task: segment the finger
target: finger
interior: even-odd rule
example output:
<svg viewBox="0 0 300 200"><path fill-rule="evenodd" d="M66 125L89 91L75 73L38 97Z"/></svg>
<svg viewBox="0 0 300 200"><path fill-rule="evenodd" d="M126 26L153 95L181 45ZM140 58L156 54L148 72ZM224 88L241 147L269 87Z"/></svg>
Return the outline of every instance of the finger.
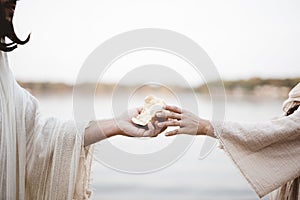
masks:
<svg viewBox="0 0 300 200"><path fill-rule="evenodd" d="M155 130L158 130L162 128L158 126L158 123L160 122L156 121L154 123Z"/></svg>
<svg viewBox="0 0 300 200"><path fill-rule="evenodd" d="M166 126L163 125L162 127L158 125L160 124L158 123L162 123L158 121L155 121L154 123L154 127L161 132L161 130L166 130L164 129L168 127ZM164 120L164 122L165 122L165 121Z"/></svg>
<svg viewBox="0 0 300 200"><path fill-rule="evenodd" d="M151 122L150 121L147 125L148 129L145 133L144 136L146 137L150 137L154 135L155 135L155 128Z"/></svg>
<svg viewBox="0 0 300 200"><path fill-rule="evenodd" d="M171 120L167 121L158 123L158 127L163 128L161 127L174 126L180 126L181 122L177 120Z"/></svg>
<svg viewBox="0 0 300 200"><path fill-rule="evenodd" d="M150 122L149 125L149 126L153 126L151 128L150 137L156 137L159 133L159 128L156 128L158 127L154 124Z"/></svg>
<svg viewBox="0 0 300 200"><path fill-rule="evenodd" d="M179 128L180 129L176 129L172 131L166 133L165 135L168 136L172 136L176 135L181 134L181 129Z"/></svg>
<svg viewBox="0 0 300 200"><path fill-rule="evenodd" d="M168 105L164 106L164 109L169 110L169 111L181 114L182 113L182 109L176 106L173 106Z"/></svg>
<svg viewBox="0 0 300 200"><path fill-rule="evenodd" d="M166 130L167 127L159 127L158 124L160 122L156 121L154 123L155 131L155 135L152 137L156 137L157 136L165 130Z"/></svg>
<svg viewBox="0 0 300 200"><path fill-rule="evenodd" d="M174 113L176 112L165 111L161 111L157 113L156 112L156 117L160 118L164 118L166 119L170 118L171 119L175 119L180 120L182 118L182 114Z"/></svg>

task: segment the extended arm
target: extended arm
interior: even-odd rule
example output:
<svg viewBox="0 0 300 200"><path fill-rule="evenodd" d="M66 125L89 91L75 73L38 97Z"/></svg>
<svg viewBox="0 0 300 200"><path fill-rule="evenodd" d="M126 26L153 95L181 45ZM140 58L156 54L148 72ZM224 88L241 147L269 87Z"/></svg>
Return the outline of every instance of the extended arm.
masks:
<svg viewBox="0 0 300 200"><path fill-rule="evenodd" d="M165 129L158 128L156 124L148 123L147 127L141 127L136 125L132 123L131 118L139 114L141 110L139 109L132 109L117 118L104 120L92 121L89 126L85 130L84 141L84 145L87 146L93 144L102 140L113 136L120 135L131 137L153 137L157 135Z"/></svg>
<svg viewBox="0 0 300 200"><path fill-rule="evenodd" d="M261 197L267 194L288 182L300 176L300 110L295 111L292 115L282 117L268 121L256 123L224 122L212 122L200 118L191 113L172 106L166 106L165 111L159 114L166 116L169 120L158 125L161 126L179 126L179 128L166 134L169 135L183 134L200 135L208 135L217 137L223 148L259 196Z"/></svg>
<svg viewBox="0 0 300 200"><path fill-rule="evenodd" d="M200 135L205 135L213 137L217 137L214 134L214 129L210 121L208 120L203 119L188 111L179 108L175 106L171 106L167 105L163 108L166 110L162 112L158 112L156 115L157 117L161 117L169 119L169 120L164 122L158 123L158 127L178 126L179 128L172 131L166 133L166 136L171 136L179 134Z"/></svg>

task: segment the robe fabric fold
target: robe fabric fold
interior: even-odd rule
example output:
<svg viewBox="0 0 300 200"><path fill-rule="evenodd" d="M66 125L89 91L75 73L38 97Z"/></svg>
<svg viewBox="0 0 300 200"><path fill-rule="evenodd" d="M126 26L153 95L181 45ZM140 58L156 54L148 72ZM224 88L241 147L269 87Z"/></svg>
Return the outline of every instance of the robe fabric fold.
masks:
<svg viewBox="0 0 300 200"><path fill-rule="evenodd" d="M214 131L220 142L221 146L232 160L255 191L260 198L277 189L270 197L277 200L298 200L293 198L293 193L299 193L299 180L296 178L300 176L300 108L292 114L288 116L284 116L265 122L255 123L221 122L213 122ZM286 111L293 106L297 105L298 100L300 103L300 97L295 99L295 92L300 95L300 83L290 93L289 99L285 101L283 108ZM295 185L291 183L294 181Z"/></svg>
<svg viewBox="0 0 300 200"><path fill-rule="evenodd" d="M73 121L62 121L55 118L46 118L39 112L38 101L28 92L19 86L15 80L7 61L6 53L0 52L0 157L0 195L1 199L29 199L49 200L76 199L88 199L91 193L89 189L89 180L92 155L92 149L83 147L83 136L87 123L78 124Z"/></svg>

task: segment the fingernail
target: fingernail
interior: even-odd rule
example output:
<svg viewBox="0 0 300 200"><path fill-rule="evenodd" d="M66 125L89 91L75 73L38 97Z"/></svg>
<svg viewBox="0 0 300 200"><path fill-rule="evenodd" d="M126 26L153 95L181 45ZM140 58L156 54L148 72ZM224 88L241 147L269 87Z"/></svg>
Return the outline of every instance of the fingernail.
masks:
<svg viewBox="0 0 300 200"><path fill-rule="evenodd" d="M157 126L159 127L163 127L163 123L158 123Z"/></svg>

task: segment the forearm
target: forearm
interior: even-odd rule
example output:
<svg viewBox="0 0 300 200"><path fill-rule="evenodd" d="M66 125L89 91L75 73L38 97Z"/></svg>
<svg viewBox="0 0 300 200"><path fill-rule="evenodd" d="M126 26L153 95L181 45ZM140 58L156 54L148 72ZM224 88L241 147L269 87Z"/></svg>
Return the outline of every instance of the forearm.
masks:
<svg viewBox="0 0 300 200"><path fill-rule="evenodd" d="M109 119L107 120L102 120L92 121L88 128L85 129L84 138L84 146L88 146L95 143L107 138L120 134L121 134L121 131L116 124L114 119Z"/></svg>

